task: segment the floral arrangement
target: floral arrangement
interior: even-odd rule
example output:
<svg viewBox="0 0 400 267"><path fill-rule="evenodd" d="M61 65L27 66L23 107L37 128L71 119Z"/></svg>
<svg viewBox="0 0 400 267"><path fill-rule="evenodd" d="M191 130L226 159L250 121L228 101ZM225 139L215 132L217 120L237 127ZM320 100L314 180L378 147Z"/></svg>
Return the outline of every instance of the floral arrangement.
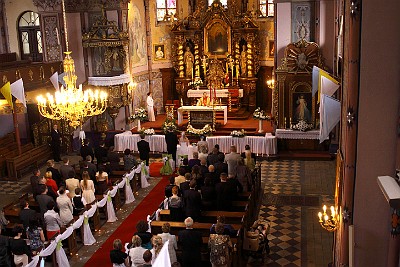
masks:
<svg viewBox="0 0 400 267"><path fill-rule="evenodd" d="M245 137L246 134L244 129L240 129L242 130L235 130L230 133L230 136L235 137Z"/></svg>
<svg viewBox="0 0 400 267"><path fill-rule="evenodd" d="M291 125L291 129L299 130L304 132L308 130L310 130L314 128L313 125L314 124L310 124L303 120L300 120L297 124Z"/></svg>
<svg viewBox="0 0 400 267"><path fill-rule="evenodd" d="M204 135L212 132L213 131L212 127L208 124L207 124L201 129L196 129L191 125L189 124L187 127L187 133L198 135Z"/></svg>
<svg viewBox="0 0 400 267"><path fill-rule="evenodd" d="M147 110L146 112L145 108L136 108L135 111L134 115L131 115L130 118L131 121L138 120L142 121L147 120L148 116L147 115Z"/></svg>
<svg viewBox="0 0 400 267"><path fill-rule="evenodd" d="M147 128L149 129L141 128L143 129L139 132L146 135L153 135L155 134L155 130L152 128Z"/></svg>
<svg viewBox="0 0 400 267"><path fill-rule="evenodd" d="M171 131L173 132L178 130L178 127L174 118L172 117L167 116L167 117L163 124L162 125L161 129L162 129L164 133L171 132Z"/></svg>
<svg viewBox="0 0 400 267"><path fill-rule="evenodd" d="M260 110L262 109L259 107L254 111L253 116L253 118L259 120L271 120L271 119L270 115L265 114L264 110Z"/></svg>
<svg viewBox="0 0 400 267"><path fill-rule="evenodd" d="M202 79L199 77L195 77L194 81L193 82L189 82L188 84L189 86L193 85L195 87L203 85Z"/></svg>

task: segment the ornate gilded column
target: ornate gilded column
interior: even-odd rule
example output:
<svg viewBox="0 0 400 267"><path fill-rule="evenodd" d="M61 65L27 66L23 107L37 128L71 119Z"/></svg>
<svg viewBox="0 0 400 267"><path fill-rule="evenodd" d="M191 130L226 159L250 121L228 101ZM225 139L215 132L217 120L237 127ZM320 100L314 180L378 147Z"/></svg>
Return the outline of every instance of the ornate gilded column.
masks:
<svg viewBox="0 0 400 267"><path fill-rule="evenodd" d="M183 53L184 55L183 46L183 42L179 42L178 45L177 59L178 63L178 68L179 78L184 78L184 62Z"/></svg>
<svg viewBox="0 0 400 267"><path fill-rule="evenodd" d="M239 69L240 55L240 47L238 42L236 40L235 44L234 55L235 62L235 66L236 70L235 77L237 77L236 84L237 85L239 85L239 79L240 73Z"/></svg>
<svg viewBox="0 0 400 267"><path fill-rule="evenodd" d="M194 51L194 59L195 63L194 61L195 71L195 77L200 77L200 64L199 49L199 45L197 44L195 44Z"/></svg>
<svg viewBox="0 0 400 267"><path fill-rule="evenodd" d="M247 47L247 77L252 78L250 77L254 77L254 68L253 48L253 44L250 42L248 42Z"/></svg>

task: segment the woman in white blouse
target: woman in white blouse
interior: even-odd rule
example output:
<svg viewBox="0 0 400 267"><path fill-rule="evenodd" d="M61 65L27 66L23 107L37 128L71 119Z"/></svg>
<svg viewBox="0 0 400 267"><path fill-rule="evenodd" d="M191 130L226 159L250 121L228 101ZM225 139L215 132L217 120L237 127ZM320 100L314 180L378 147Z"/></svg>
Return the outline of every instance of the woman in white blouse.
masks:
<svg viewBox="0 0 400 267"><path fill-rule="evenodd" d="M155 121L154 105L154 101L152 97L152 93L150 91L147 95L147 103L148 119L150 121Z"/></svg>
<svg viewBox="0 0 400 267"><path fill-rule="evenodd" d="M67 195L64 187L62 185L59 190L59 196L56 201L58 206L61 220L65 227L73 218L73 208L71 200Z"/></svg>
<svg viewBox="0 0 400 267"><path fill-rule="evenodd" d="M92 203L95 199L95 190L93 181L91 180L89 175L87 171L84 171L82 174L82 179L80 183L81 185L82 192L82 196L88 204Z"/></svg>
<svg viewBox="0 0 400 267"><path fill-rule="evenodd" d="M176 255L177 245L176 236L169 233L170 231L170 224L168 223L164 223L162 227L162 234L158 234L162 239L163 244L165 244L166 241L169 240L169 244L168 249L170 257L171 264L177 261Z"/></svg>

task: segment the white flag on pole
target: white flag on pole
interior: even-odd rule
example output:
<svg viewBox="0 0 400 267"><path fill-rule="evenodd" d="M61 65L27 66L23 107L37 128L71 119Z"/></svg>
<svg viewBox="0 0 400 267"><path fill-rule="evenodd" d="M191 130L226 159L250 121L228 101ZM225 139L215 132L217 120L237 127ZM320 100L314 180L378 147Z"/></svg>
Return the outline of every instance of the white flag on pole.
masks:
<svg viewBox="0 0 400 267"><path fill-rule="evenodd" d="M10 85L11 93L16 99L18 99L26 108L26 101L25 97L23 81L22 78L21 78Z"/></svg>
<svg viewBox="0 0 400 267"><path fill-rule="evenodd" d="M59 91L59 85L58 80L59 82L59 77L58 72L55 72L50 78L50 80L54 87L56 91Z"/></svg>
<svg viewBox="0 0 400 267"><path fill-rule="evenodd" d="M324 94L321 95L320 110L320 143L321 143L328 138L329 134L340 120L341 112L341 102L331 97Z"/></svg>

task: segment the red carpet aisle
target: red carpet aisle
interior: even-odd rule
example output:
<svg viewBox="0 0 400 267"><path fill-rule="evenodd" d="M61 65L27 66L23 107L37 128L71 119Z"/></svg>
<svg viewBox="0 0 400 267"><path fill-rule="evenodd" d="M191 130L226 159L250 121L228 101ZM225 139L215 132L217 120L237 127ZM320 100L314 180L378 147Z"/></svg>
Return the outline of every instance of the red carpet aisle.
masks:
<svg viewBox="0 0 400 267"><path fill-rule="evenodd" d="M164 197L164 189L167 184L169 184L169 179L163 178L153 189L132 212L125 220L104 243L93 255L87 262L84 266L112 266L109 257L109 253L112 249L113 241L116 239L121 239L123 244L130 241L135 231L135 226L138 220L146 220L146 217L157 209ZM160 176L159 171L163 164L153 163L150 166L150 173L154 175L158 173L158 176Z"/></svg>

